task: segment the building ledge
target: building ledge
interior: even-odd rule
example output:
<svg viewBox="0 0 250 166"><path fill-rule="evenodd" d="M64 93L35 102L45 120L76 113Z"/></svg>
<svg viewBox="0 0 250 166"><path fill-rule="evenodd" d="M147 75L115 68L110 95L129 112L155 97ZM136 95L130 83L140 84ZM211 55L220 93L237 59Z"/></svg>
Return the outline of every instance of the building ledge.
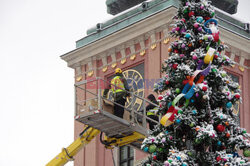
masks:
<svg viewBox="0 0 250 166"><path fill-rule="evenodd" d="M106 22L97 24L97 26L88 30L87 32L87 36L77 41L76 42L76 48L82 47L101 39L116 32L134 24L147 18L153 15L169 8L172 7L178 8L179 4L179 2L175 0L155 0L153 1L147 2L143 2L142 4L135 7L131 9L126 11L118 16ZM219 21L219 26L232 32L233 33L237 34L240 36L249 40L250 38L249 28L249 23L244 23L234 18L228 14L218 9L216 9L216 17Z"/></svg>

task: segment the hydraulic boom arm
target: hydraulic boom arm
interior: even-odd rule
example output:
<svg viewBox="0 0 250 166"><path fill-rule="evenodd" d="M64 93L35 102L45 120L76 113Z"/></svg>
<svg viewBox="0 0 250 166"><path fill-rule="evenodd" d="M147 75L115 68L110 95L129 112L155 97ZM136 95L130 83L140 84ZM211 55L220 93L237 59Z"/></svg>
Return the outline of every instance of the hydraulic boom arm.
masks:
<svg viewBox="0 0 250 166"><path fill-rule="evenodd" d="M61 166L65 165L68 161L72 161L74 156L86 145L95 137L100 133L100 131L91 127L87 127L89 126L85 127L83 131L80 135L78 139L76 140L70 145L66 148L63 148L61 153L60 153L45 166ZM145 138L145 136L137 132L135 132L131 134L132 135L116 138L110 138L105 136L104 142L103 140L102 142L106 148L111 148L114 146L121 146L126 145L131 143L135 143Z"/></svg>
<svg viewBox="0 0 250 166"><path fill-rule="evenodd" d="M95 137L100 133L100 131L91 127L85 127L84 131L79 135L81 136L77 139L70 145L66 148L63 148L61 153L60 153L45 166L61 166L65 165L68 161L72 161L74 156L86 145Z"/></svg>

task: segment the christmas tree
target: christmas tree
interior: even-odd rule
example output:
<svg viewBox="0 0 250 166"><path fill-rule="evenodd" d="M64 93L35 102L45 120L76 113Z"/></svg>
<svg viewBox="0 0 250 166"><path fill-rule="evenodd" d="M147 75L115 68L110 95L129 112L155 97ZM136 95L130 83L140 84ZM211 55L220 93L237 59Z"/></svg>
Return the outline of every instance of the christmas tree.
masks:
<svg viewBox="0 0 250 166"><path fill-rule="evenodd" d="M166 61L161 71L166 74L155 86L155 91L159 94L158 99L160 103L160 108L158 113L162 115L161 124L155 127L154 131L151 132L149 137L144 140L141 148L146 152L150 153L150 158L142 165L149 166L175 166L179 165L183 166L194 165L202 166L223 165L227 166L238 165L248 165L248 159L243 157L238 154L239 150L243 150L243 156L250 157L250 149L249 135L245 129L239 127L237 120L237 115L233 114L233 106L236 102L241 101L239 85L223 70L223 66L229 66L235 63L222 53L226 47L220 39L217 20L214 18L215 12L209 1L205 0L181 0L179 9L174 19L174 23L170 33L176 40L171 43L168 51L170 56Z"/></svg>

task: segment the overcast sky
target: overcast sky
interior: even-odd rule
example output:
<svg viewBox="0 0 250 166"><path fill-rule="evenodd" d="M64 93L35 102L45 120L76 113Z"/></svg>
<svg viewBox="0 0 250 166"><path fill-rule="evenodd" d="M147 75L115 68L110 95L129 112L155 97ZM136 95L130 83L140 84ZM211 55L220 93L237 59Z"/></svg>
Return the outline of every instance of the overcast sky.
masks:
<svg viewBox="0 0 250 166"><path fill-rule="evenodd" d="M73 87L74 81L73 72L59 56L74 49L75 47L75 41L85 36L87 29L111 17L106 12L105 0L43 0L0 0L0 97L0 166L33 166L44 165L48 162L60 152L62 147L67 147L73 140L74 92ZM250 23L249 0L239 0L239 5L237 17Z"/></svg>

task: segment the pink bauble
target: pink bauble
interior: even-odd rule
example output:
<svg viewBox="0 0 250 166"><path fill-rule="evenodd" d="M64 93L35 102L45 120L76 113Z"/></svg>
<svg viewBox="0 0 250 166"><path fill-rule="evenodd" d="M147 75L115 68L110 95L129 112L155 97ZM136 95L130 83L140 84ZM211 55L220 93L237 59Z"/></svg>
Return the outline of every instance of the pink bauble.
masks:
<svg viewBox="0 0 250 166"><path fill-rule="evenodd" d="M165 161L164 164L164 166L169 166L169 162L167 161Z"/></svg>
<svg viewBox="0 0 250 166"><path fill-rule="evenodd" d="M198 28L199 26L198 22L197 24L196 22L194 25L195 28Z"/></svg>
<svg viewBox="0 0 250 166"><path fill-rule="evenodd" d="M197 56L195 55L194 54L192 58L194 59L192 60L197 60Z"/></svg>

